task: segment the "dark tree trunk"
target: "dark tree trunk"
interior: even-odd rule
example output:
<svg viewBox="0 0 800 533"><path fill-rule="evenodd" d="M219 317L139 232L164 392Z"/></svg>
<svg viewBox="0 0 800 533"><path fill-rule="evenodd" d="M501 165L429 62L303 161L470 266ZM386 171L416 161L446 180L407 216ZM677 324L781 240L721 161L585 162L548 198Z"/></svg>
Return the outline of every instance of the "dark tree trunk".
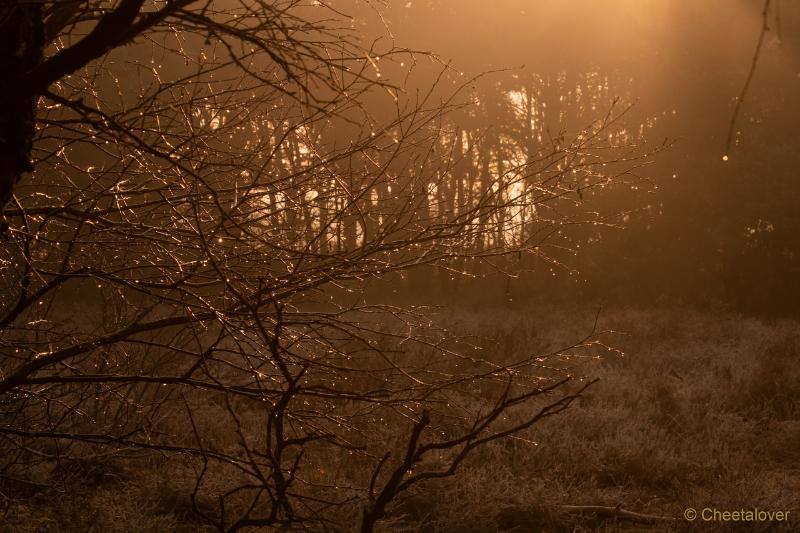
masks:
<svg viewBox="0 0 800 533"><path fill-rule="evenodd" d="M17 0L7 0L0 9L0 72L5 80L0 85L0 170L0 207L5 206L10 199L15 185L19 180L22 173L32 171L31 156L32 143L35 132L36 94L25 92L20 93L19 88L25 74L40 64L44 45L44 33L41 6L34 3L28 3Z"/></svg>

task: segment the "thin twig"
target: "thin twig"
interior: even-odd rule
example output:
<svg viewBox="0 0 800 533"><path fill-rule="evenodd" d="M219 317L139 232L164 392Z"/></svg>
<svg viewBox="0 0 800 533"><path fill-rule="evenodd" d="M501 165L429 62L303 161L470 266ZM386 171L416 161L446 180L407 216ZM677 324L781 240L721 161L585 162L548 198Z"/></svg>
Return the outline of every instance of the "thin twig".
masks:
<svg viewBox="0 0 800 533"><path fill-rule="evenodd" d="M762 15L762 26L747 77L741 91L736 100L729 127L725 147L723 160L727 160L730 151L738 117L741 107L750 85L753 79L765 37L769 30L769 26L768 17L771 0L765 0Z"/></svg>
<svg viewBox="0 0 800 533"><path fill-rule="evenodd" d="M617 507L593 505L561 505L557 507L561 512L572 514L587 513L591 513L602 516L626 520L639 523L673 522L678 520L677 518L636 512L623 509L620 504Z"/></svg>

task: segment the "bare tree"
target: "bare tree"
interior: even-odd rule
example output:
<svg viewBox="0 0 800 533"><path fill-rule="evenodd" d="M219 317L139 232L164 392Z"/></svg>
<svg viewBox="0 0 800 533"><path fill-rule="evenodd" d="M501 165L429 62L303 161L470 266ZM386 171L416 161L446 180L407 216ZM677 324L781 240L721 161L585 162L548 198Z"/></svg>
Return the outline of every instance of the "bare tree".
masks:
<svg viewBox="0 0 800 533"><path fill-rule="evenodd" d="M12 114L2 121L4 236L1 247L3 308L0 312L0 477L40 487L52 483L52 470L70 460L157 452L193 469L193 512L221 531L266 527L372 531L397 496L418 481L450 476L473 448L514 434L567 407L587 385L568 386L571 376L548 363L562 352L509 358L477 351L462 338L434 325L424 310L365 301L361 283L428 265L470 276L473 264L523 253L541 254L549 238L568 225L602 220L581 207L585 196L631 174L645 156L639 148L613 135L620 114L614 109L579 133L513 147L506 135L489 140L457 121L472 99L464 87L444 90L446 67L437 86L418 92L389 79L430 56L389 46L364 45L345 17L323 2L234 0L214 1L17 1L3 7L2 28L30 26L31 31L4 32L1 52L15 79L2 96ZM591 336L564 350L579 350L597 343Z"/></svg>

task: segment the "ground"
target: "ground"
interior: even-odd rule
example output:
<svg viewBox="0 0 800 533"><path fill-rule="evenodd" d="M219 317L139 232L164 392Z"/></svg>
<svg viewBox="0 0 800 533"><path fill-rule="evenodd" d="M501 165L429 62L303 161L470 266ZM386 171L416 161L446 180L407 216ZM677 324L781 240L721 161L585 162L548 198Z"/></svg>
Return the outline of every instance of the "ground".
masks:
<svg viewBox="0 0 800 533"><path fill-rule="evenodd" d="M800 531L800 323L789 320L767 322L722 310L706 311L674 308L603 310L598 318L599 337L615 350L595 350L596 357L580 356L563 362L580 378L600 378L579 402L565 413L537 425L519 439L497 442L475 454L454 478L418 487L395 504L381 527L382 531L469 533L504 531L695 531L702 518L690 523L681 517L686 509L789 511L787 522L706 522L703 531ZM131 466L77 464L50 475L72 480L72 491L28 487L13 494L5 482L0 531L195 531L203 529L181 489L181 476L163 474L181 469L150 458ZM565 306L557 308L528 305L523 307L447 311L441 318L451 327L497 340L497 352L509 356L547 350L584 336L593 326L595 310ZM564 510L563 505L599 505L668 518L651 524Z"/></svg>

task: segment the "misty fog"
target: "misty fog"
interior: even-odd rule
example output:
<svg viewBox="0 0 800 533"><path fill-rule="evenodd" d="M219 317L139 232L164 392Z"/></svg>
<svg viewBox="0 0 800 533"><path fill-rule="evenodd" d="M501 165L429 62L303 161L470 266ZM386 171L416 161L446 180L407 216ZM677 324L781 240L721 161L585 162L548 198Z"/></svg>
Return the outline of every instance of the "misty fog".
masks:
<svg viewBox="0 0 800 533"><path fill-rule="evenodd" d="M495 0L41 0L9 0L0 6L0 102L0 514L0 530L84 532L243 531L384 532L797 531L800 512L800 181L800 4L792 0Z"/></svg>

